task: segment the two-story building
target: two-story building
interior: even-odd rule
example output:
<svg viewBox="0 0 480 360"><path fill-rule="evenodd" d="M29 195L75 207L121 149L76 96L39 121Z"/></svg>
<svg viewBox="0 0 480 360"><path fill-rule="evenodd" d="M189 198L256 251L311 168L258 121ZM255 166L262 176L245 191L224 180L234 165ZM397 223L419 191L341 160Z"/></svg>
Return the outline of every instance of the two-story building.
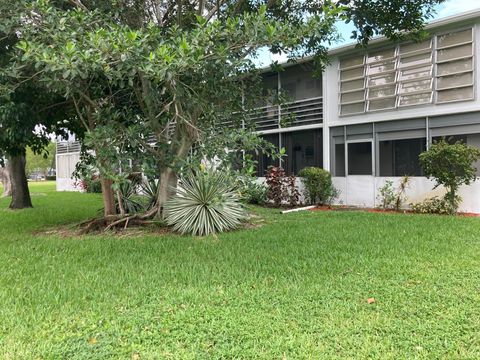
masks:
<svg viewBox="0 0 480 360"><path fill-rule="evenodd" d="M443 195L443 189L432 190L434 183L423 176L418 157L434 140L445 137L453 141L461 139L468 144L480 147L480 112L478 59L480 47L475 45L480 36L480 10L431 22L426 28L431 35L422 42L406 42L394 43L384 38L373 39L366 50L351 44L330 50L331 61L319 79L312 76L312 64L308 59L294 63L286 63L282 72L274 73L266 71L263 76L265 88L286 92L292 101L283 105L266 106L256 117L257 128L263 137L279 147L285 147L287 155L280 164L292 175L307 166L323 167L332 173L335 186L341 191L338 203L371 207L376 205L379 188L389 179L397 183L405 174L410 177L407 202L416 202L435 195ZM480 181L460 189L463 200L460 210L480 213ZM262 176L268 166L276 163L264 156L259 159L258 175ZM282 126L284 117L290 117L295 114L287 126Z"/></svg>
<svg viewBox="0 0 480 360"><path fill-rule="evenodd" d="M285 148L287 155L281 162L288 174L296 174L306 166L322 167L331 172L335 185L341 194L338 203L371 207L376 205L379 188L389 179L397 183L405 174L410 177L407 203L444 193L442 189L433 190L434 183L423 176L418 157L435 139L446 137L480 147L480 128L479 69L480 47L475 45L480 37L480 11L461 14L432 22L426 28L431 35L420 43L408 42L394 43L384 38L373 39L366 50L351 44L330 50L330 62L320 78L313 77L312 63L309 59L283 64L283 71L276 73L266 70L263 74L264 87L275 92L285 92L291 101L280 105L267 104L252 115L260 135L280 148ZM71 175L79 155L78 143L59 143L57 154L57 190L75 190ZM480 213L480 181L462 188L460 194L464 198L460 210ZM269 165L280 165L279 160L273 161L264 155L259 157L258 176L262 177Z"/></svg>

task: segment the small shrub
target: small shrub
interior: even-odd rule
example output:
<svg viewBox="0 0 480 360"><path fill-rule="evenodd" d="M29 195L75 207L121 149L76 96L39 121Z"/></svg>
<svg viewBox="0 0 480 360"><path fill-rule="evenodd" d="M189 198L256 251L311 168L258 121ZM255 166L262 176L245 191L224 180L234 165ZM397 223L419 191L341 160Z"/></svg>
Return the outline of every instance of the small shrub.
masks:
<svg viewBox="0 0 480 360"><path fill-rule="evenodd" d="M264 205L267 201L267 191L268 191L267 187L263 184L258 183L254 180L252 181L247 181L243 183L243 186L240 191L243 201L249 204L260 205Z"/></svg>
<svg viewBox="0 0 480 360"><path fill-rule="evenodd" d="M292 175L287 177L283 168L280 167L270 166L267 171L266 177L267 191L267 199L272 202L275 206L279 207L283 204L289 204L290 206L294 206L298 204L300 195L296 185L296 177Z"/></svg>
<svg viewBox="0 0 480 360"><path fill-rule="evenodd" d="M302 182L304 186L304 193L305 199L309 200L310 204L330 205L339 195L339 192L333 185L331 174L327 171L321 168L313 167L308 167L303 169L299 172L299 176L302 178Z"/></svg>
<svg viewBox="0 0 480 360"><path fill-rule="evenodd" d="M165 219L168 225L173 226L174 230L183 234L189 234L203 236L213 233L218 233L237 228L245 217L245 212L240 200L240 195L227 174L219 171L208 170L196 174L190 173L180 178L176 194L165 205Z"/></svg>
<svg viewBox="0 0 480 360"><path fill-rule="evenodd" d="M377 197L378 202L379 200L380 206L381 208L386 210L388 209L392 209L395 207L396 197L395 192L393 186L393 181L387 180L383 186L379 189L379 193Z"/></svg>
<svg viewBox="0 0 480 360"><path fill-rule="evenodd" d="M145 209L148 210L152 209L155 206L157 199L159 181L153 178L147 178L149 179L142 180L140 184L140 189L145 201Z"/></svg>
<svg viewBox="0 0 480 360"><path fill-rule="evenodd" d="M407 199L406 194L406 190L408 187L410 179L409 176L405 175L402 179L396 193L395 206L395 210L399 211L402 205L406 200Z"/></svg>
<svg viewBox="0 0 480 360"><path fill-rule="evenodd" d="M290 175L284 179L285 187L286 187L287 199L288 204L293 207L294 206L298 205L300 197L300 194L297 188L296 183L296 178L294 175Z"/></svg>
<svg viewBox="0 0 480 360"><path fill-rule="evenodd" d="M138 184L136 180L126 180L121 183L117 186L122 204L124 209L127 214L132 214L139 213L145 210L145 208L142 202L142 197L137 194L137 188ZM118 196L116 196L115 201L117 212L120 212L120 208Z"/></svg>
<svg viewBox="0 0 480 360"><path fill-rule="evenodd" d="M80 180L77 184L80 189L88 193L101 193L102 189L100 179L96 176L91 176L93 177L80 179Z"/></svg>
<svg viewBox="0 0 480 360"><path fill-rule="evenodd" d="M480 158L480 150L476 148L460 142L454 144L450 144L444 139L431 145L429 149L419 155L420 162L425 174L428 178L434 178L436 182L435 188L442 185L448 190L444 198L450 203L451 214L455 213L461 200L457 194L459 187L464 184L468 185L476 180L476 167L472 164Z"/></svg>
<svg viewBox="0 0 480 360"><path fill-rule="evenodd" d="M379 194L376 199L380 202L380 207L385 210L389 209L393 209L399 211L406 199L406 190L408 186L410 180L408 176L404 176L401 181L397 190L395 191L393 184L393 181L387 180L383 186L379 190Z"/></svg>
<svg viewBox="0 0 480 360"><path fill-rule="evenodd" d="M451 201L446 197L439 197L435 196L435 197L430 198L418 203L410 204L411 210L416 213L431 214L451 214L455 212L461 199L457 196L455 200L456 204L452 207Z"/></svg>
<svg viewBox="0 0 480 360"><path fill-rule="evenodd" d="M287 197L286 193L284 181L285 175L285 171L280 167L270 166L267 170L266 176L267 192L267 198L274 203L275 206L280 207Z"/></svg>

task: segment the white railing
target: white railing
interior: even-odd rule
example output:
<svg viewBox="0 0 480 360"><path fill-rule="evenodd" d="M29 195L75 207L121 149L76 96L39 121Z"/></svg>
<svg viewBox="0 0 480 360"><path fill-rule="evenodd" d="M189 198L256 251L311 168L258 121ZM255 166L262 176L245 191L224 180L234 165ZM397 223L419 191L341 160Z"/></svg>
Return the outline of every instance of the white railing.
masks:
<svg viewBox="0 0 480 360"><path fill-rule="evenodd" d="M57 144L56 149L57 147L56 153L59 154L76 153L80 152L81 148L81 146L80 142L76 141L72 142L57 142Z"/></svg>
<svg viewBox="0 0 480 360"><path fill-rule="evenodd" d="M222 121L219 125L227 128L231 127L246 126L248 129L251 125L258 131L272 130L282 128L298 127L306 125L319 124L323 122L323 97L315 97L291 102L287 102L280 105L269 105L255 108L247 113L247 123L239 123L239 121L229 120ZM170 124L169 129L169 135L173 132L175 124Z"/></svg>
<svg viewBox="0 0 480 360"><path fill-rule="evenodd" d="M323 97L317 97L285 103L278 105L270 105L257 108L250 112L249 115L250 120L255 124L258 131L270 130L279 128L303 126L304 125L318 124L323 122Z"/></svg>

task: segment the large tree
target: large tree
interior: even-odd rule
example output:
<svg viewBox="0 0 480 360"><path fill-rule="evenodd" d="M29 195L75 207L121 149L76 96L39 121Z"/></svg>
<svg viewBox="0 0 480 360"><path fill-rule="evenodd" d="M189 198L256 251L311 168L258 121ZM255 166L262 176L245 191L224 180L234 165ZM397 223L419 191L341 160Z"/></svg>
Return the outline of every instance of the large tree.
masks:
<svg viewBox="0 0 480 360"><path fill-rule="evenodd" d="M61 134L66 126L63 120L68 118L68 100L36 81L37 71L34 66L23 65L11 66L18 62L16 47L22 33L22 17L25 12L27 1L20 1L12 2L0 1L0 156L0 165L4 165L4 158L8 159L8 173L10 181L12 199L10 205L10 209L18 209L27 208L32 206L25 169L26 163L26 148L30 147L35 154L42 154L50 141L50 134L56 132Z"/></svg>
<svg viewBox="0 0 480 360"><path fill-rule="evenodd" d="M295 57L312 55L319 69L328 61L326 46L336 38L334 23L340 19L353 22L358 29L354 36L365 44L372 35L384 34L392 38L405 37L405 30L417 35L437 1L344 0L340 1L266 0L187 1L137 0L126 3L122 1L72 0L64 3L74 7L67 12L44 1L33 1L32 8L23 15L22 40L17 47L20 66L34 67L37 71L35 78L52 92L71 100L75 107L79 121L87 134L87 142L97 154L96 166L100 169L106 217L116 213L112 185L118 171L119 150L117 140L119 131L127 135L131 145L141 146L155 160L160 180L156 211L160 217L171 186L175 184L178 171L184 164L193 145L201 149L213 139L220 148L241 138L230 120L249 121L244 116L259 95L257 88L259 76L255 71L253 60L261 49L267 48L274 53L285 52ZM153 134L154 144L147 141L148 134Z"/></svg>

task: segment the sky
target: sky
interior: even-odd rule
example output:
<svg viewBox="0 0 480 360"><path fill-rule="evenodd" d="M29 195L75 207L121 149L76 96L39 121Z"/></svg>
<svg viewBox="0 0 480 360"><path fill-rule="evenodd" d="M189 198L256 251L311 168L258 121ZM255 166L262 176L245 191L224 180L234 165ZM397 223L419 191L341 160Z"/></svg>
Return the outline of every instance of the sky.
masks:
<svg viewBox="0 0 480 360"><path fill-rule="evenodd" d="M480 9L480 0L448 0L445 2L436 6L436 13L431 20L444 18L452 15L477 9ZM335 44L334 47L350 43L353 41L350 37L351 32L353 28L352 24L338 23L336 26L338 31L342 36L342 40ZM267 51L263 51L260 55L256 62L257 62L258 66L268 66L273 61L277 61L282 62L286 61L287 57L282 55L272 55Z"/></svg>

